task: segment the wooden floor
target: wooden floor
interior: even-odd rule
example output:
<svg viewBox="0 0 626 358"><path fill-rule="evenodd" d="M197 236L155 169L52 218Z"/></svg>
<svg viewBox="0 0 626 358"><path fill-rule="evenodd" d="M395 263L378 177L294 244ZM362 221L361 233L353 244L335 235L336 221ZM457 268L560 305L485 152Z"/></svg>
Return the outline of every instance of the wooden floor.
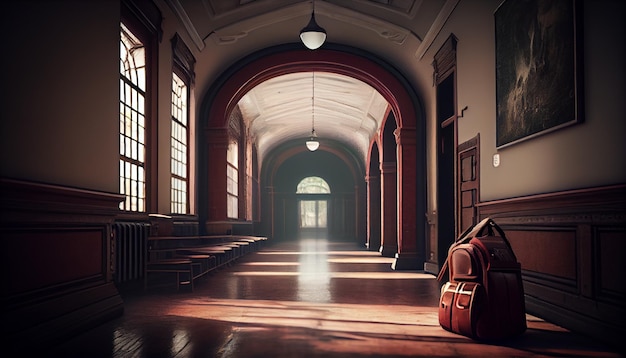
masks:
<svg viewBox="0 0 626 358"><path fill-rule="evenodd" d="M482 344L446 331L439 326L437 316L439 285L433 276L417 272L392 271L390 267L392 260L351 244L330 242L320 239L304 239L288 243L269 244L259 252L248 254L234 265L211 274L196 285L194 292L177 292L169 287L124 295L125 305L124 315L59 345L41 356L64 357L319 357L374 357L459 356L504 357L515 356L582 357L619 357L616 352L586 337L575 334L528 315L528 330L523 336L498 344Z"/></svg>

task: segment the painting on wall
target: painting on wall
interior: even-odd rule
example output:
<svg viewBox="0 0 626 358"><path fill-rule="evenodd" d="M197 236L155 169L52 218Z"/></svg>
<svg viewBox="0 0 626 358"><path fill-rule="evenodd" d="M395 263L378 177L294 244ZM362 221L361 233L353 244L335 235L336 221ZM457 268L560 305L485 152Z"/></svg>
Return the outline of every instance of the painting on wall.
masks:
<svg viewBox="0 0 626 358"><path fill-rule="evenodd" d="M575 0L505 0L495 12L496 86L496 147L502 148L582 121L582 73L581 53L577 18L581 13L577 8Z"/></svg>

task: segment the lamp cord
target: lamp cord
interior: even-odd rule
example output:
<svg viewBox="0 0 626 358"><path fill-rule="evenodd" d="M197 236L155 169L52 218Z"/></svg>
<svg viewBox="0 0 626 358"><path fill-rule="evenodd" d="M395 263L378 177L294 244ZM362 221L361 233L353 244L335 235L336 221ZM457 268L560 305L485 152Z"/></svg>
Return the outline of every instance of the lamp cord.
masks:
<svg viewBox="0 0 626 358"><path fill-rule="evenodd" d="M315 72L313 72L312 75L312 135L313 135L315 131L314 127L315 111Z"/></svg>

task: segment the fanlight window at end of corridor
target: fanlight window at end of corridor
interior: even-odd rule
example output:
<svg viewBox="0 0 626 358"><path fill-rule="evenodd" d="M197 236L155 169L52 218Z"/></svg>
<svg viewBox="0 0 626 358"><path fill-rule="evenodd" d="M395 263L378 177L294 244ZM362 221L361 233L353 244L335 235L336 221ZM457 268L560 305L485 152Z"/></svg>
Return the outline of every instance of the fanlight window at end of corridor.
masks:
<svg viewBox="0 0 626 358"><path fill-rule="evenodd" d="M328 183L323 179L319 177L307 177L300 181L297 187L297 194L303 195L299 201L299 227L302 229L324 229L327 227L328 205L328 195L331 192ZM313 195L320 195L319 199L314 199Z"/></svg>
<svg viewBox="0 0 626 358"><path fill-rule="evenodd" d="M323 179L319 177L308 177L301 180L297 187L296 194L330 194L330 188L327 182Z"/></svg>

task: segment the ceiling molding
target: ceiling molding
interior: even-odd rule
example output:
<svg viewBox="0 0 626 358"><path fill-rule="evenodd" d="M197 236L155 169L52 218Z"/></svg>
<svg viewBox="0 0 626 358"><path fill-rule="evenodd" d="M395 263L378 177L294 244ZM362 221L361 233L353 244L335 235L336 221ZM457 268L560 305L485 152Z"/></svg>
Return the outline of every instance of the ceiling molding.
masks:
<svg viewBox="0 0 626 358"><path fill-rule="evenodd" d="M204 50L205 44L202 38L197 31L191 20L187 14L179 0L166 0L167 3L176 15L185 28L191 39L196 46L199 51Z"/></svg>
<svg viewBox="0 0 626 358"><path fill-rule="evenodd" d="M323 2L316 6L316 12L330 18L346 23L364 28L372 31L376 33L381 37L397 45L402 45L409 36L414 36L416 40L420 41L410 30L356 11L351 9L347 9L343 7Z"/></svg>
<svg viewBox="0 0 626 358"><path fill-rule="evenodd" d="M396 16L402 16L411 19L415 18L419 8L420 8L424 0L414 0L408 3L406 3L404 8L378 2L370 0L352 0L360 5L357 6L367 6L393 13Z"/></svg>
<svg viewBox="0 0 626 358"><path fill-rule="evenodd" d="M415 54L416 58L422 59L426 52L430 47L437 36L445 24L460 0L447 0L427 33Z"/></svg>
<svg viewBox="0 0 626 358"><path fill-rule="evenodd" d="M245 19L220 28L213 31L209 36L217 45L227 45L235 43L241 38L246 37L248 34L257 29L274 25L278 23L305 16L310 13L310 7L306 4L297 4L280 8L276 10Z"/></svg>

